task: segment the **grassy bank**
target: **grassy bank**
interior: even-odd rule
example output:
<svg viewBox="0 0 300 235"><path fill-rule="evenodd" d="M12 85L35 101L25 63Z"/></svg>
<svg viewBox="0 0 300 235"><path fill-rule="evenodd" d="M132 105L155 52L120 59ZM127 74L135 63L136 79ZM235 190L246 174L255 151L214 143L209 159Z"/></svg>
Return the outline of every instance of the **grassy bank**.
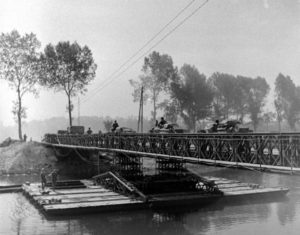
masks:
<svg viewBox="0 0 300 235"><path fill-rule="evenodd" d="M14 141L8 146L0 148L0 174L26 174L39 173L41 168L44 167L51 168L56 166L57 160L54 154L51 149L47 149L42 145L38 143L34 142L26 142Z"/></svg>

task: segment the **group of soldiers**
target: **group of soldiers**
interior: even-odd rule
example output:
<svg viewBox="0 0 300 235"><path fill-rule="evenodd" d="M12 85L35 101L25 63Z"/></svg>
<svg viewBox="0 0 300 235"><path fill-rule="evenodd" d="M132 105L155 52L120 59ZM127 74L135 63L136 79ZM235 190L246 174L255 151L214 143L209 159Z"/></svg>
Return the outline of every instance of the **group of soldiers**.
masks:
<svg viewBox="0 0 300 235"><path fill-rule="evenodd" d="M118 122L115 120L112 125L111 130L111 132L115 132L116 130L119 126ZM90 127L89 127L87 131L87 134L90 135L93 133L93 132Z"/></svg>
<svg viewBox="0 0 300 235"><path fill-rule="evenodd" d="M50 178L51 176L52 186L52 187L54 191L56 186L58 175L58 171L59 170L55 169L49 174L48 175ZM40 175L41 179L41 185L43 192L45 188L47 183L47 175L45 168L42 168L41 171Z"/></svg>
<svg viewBox="0 0 300 235"><path fill-rule="evenodd" d="M167 123L167 121L163 118L165 117L161 117L161 119L159 123L158 120L156 120L155 127L159 128L161 128L159 129L164 128ZM115 120L112 125L111 130L111 132L115 132L119 126L118 122ZM87 134L91 135L93 132L90 127L89 127L87 131Z"/></svg>

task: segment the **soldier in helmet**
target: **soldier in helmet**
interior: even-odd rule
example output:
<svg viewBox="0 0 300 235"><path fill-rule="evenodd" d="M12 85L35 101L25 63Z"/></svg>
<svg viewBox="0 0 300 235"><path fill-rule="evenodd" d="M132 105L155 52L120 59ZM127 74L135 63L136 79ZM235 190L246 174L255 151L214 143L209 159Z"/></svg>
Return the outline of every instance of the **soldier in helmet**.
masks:
<svg viewBox="0 0 300 235"><path fill-rule="evenodd" d="M52 187L54 191L56 186L58 176L58 172L55 168L49 175L51 176L52 183Z"/></svg>
<svg viewBox="0 0 300 235"><path fill-rule="evenodd" d="M218 132L219 122L219 120L216 120L211 129L213 133L214 132Z"/></svg>
<svg viewBox="0 0 300 235"><path fill-rule="evenodd" d="M44 190L47 182L45 169L43 168L42 167L40 174L41 180L41 184L42 190Z"/></svg>
<svg viewBox="0 0 300 235"><path fill-rule="evenodd" d="M165 117L161 117L161 120L158 125L160 127L158 128L163 128L166 123L167 125L167 121L163 118Z"/></svg>
<svg viewBox="0 0 300 235"><path fill-rule="evenodd" d="M116 131L116 130L119 126L116 120L115 120L113 124L112 125L112 129L111 130L112 132Z"/></svg>
<svg viewBox="0 0 300 235"><path fill-rule="evenodd" d="M87 134L90 135L93 133L90 127L89 127L87 131Z"/></svg>

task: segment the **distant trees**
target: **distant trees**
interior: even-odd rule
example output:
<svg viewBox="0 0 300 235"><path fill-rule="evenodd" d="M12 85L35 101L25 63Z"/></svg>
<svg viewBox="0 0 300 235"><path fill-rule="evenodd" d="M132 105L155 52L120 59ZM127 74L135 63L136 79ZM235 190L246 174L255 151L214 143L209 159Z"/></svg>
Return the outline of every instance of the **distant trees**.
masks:
<svg viewBox="0 0 300 235"><path fill-rule="evenodd" d="M252 121L253 127L255 131L257 127L257 126L259 122L259 117L263 110L262 109L265 104L264 102L267 95L269 91L269 86L264 78L258 77L254 79L252 79L247 101L248 107L249 116Z"/></svg>
<svg viewBox="0 0 300 235"><path fill-rule="evenodd" d="M168 55L162 55L154 51L145 59L142 71L144 73L139 77L139 81L130 80L131 85L134 87L134 101L138 101L140 97L141 86L146 91L144 100L151 99L153 106L152 118L156 119L157 108L164 110L164 114L168 121L176 122L179 116L189 129L195 131L197 124L200 120L211 119L216 120L237 119L242 122L246 117L251 120L254 129L256 129L260 120L262 120L263 107L270 88L264 77L258 77L254 78L215 72L207 79L205 75L200 73L196 67L186 64L183 65L179 72L173 64L172 58ZM158 97L163 91L165 98L163 102L158 102Z"/></svg>
<svg viewBox="0 0 300 235"><path fill-rule="evenodd" d="M232 75L221 73L215 72L209 79L209 83L213 89L214 93L213 102L213 118L216 119L220 120L227 119L233 111L234 103L236 98L235 93L237 83L236 82L236 78Z"/></svg>
<svg viewBox="0 0 300 235"><path fill-rule="evenodd" d="M36 89L36 85L39 79L40 75L40 65L38 59L39 54L37 51L41 45L36 36L32 33L22 36L15 30L11 32L6 34L2 33L0 37L0 77L8 81L9 85L12 89L16 91L17 97L14 102L13 111L12 111L16 118L18 126L18 131L19 139L22 140L22 121L26 116L26 109L23 103L23 99L25 94L29 93L38 94L38 90Z"/></svg>
<svg viewBox="0 0 300 235"><path fill-rule="evenodd" d="M267 131L269 131L269 124L276 118L276 114L273 112L267 112L263 114L262 117L262 118L264 122L267 126Z"/></svg>
<svg viewBox="0 0 300 235"><path fill-rule="evenodd" d="M227 119L235 115L242 123L245 115L249 115L250 118L253 124L255 130L257 126L259 121L259 116L262 112L262 109L264 105L264 101L269 91L269 86L264 78L258 77L254 79L249 77L239 76L236 77L232 75L228 74L218 73L214 73L209 79L209 83L212 87L214 92L213 101L213 113L212 118L222 120Z"/></svg>
<svg viewBox="0 0 300 235"><path fill-rule="evenodd" d="M158 105L158 108L162 110L163 110L163 114L166 119L167 120L173 123L176 123L178 119L178 117L180 113L179 105L177 100L175 99L166 99Z"/></svg>
<svg viewBox="0 0 300 235"><path fill-rule="evenodd" d="M82 94L86 92L86 85L94 79L97 66L94 62L91 50L86 46L81 47L77 42L72 43L68 42L60 42L56 45L48 44L45 49L41 57L41 61L43 65L43 70L44 74L42 84L57 91L63 91L67 96L68 102L67 109L69 116L69 125L72 126L72 115L73 105L71 99L73 97L80 93Z"/></svg>
<svg viewBox="0 0 300 235"><path fill-rule="evenodd" d="M209 116L211 109L211 105L213 98L213 91L207 82L205 74L200 74L197 68L188 64L184 64L180 70L180 79L171 83L171 98L177 101L180 111L180 115L183 119L185 123L190 130L196 131L196 122Z"/></svg>
<svg viewBox="0 0 300 235"><path fill-rule="evenodd" d="M149 56L144 59L144 63L142 69L143 74L139 76L139 81L130 80L130 84L134 87L133 97L135 102L139 100L141 88L144 87L144 101L150 100L153 105L152 118L154 122L156 120L157 110L159 107L159 97L161 93L168 90L171 80L176 78L177 74L177 69L174 67L172 58L166 54L160 54L159 52L153 51Z"/></svg>
<svg viewBox="0 0 300 235"><path fill-rule="evenodd" d="M283 113L283 105L280 99L276 99L275 98L274 103L276 114L276 119L278 123L278 131L281 132L281 122L282 124L284 114Z"/></svg>
<svg viewBox="0 0 300 235"><path fill-rule="evenodd" d="M104 119L103 124L105 129L108 133L110 131L112 127L113 121L109 119L105 120Z"/></svg>
<svg viewBox="0 0 300 235"><path fill-rule="evenodd" d="M244 121L245 116L249 114L249 99L249 93L251 89L252 85L252 78L247 77L238 75L236 78L236 84L233 89L232 92L234 95L233 109L238 120L242 122Z"/></svg>
<svg viewBox="0 0 300 235"><path fill-rule="evenodd" d="M284 75L280 73L277 77L275 83L275 99L274 103L276 110L279 127L282 120L284 118L286 119L289 125L291 130L295 130L295 126L300 117L299 115L300 113L300 88L295 86L294 82L293 82L289 76L284 76Z"/></svg>

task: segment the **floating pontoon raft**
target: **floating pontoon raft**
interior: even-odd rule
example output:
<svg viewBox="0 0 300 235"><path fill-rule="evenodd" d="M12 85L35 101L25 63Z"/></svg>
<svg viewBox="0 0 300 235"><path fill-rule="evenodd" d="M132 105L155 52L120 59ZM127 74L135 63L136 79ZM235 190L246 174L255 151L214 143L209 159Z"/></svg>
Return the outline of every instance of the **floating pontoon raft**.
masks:
<svg viewBox="0 0 300 235"><path fill-rule="evenodd" d="M144 209L151 207L172 206L177 206L189 204L206 204L214 201L220 198L237 198L260 197L269 195L276 196L284 196L290 189L282 187L267 188L254 184L243 183L239 181L222 178L212 177L202 177L206 180L215 184L221 193L193 192L179 192L167 193L149 194L143 197L143 193L135 191L131 185L125 186L132 189L130 193L121 193L104 187L100 185L95 185L95 180L81 180L74 183L76 181L64 181L64 183L59 183L57 188L54 191L51 187L47 187L45 191L41 190L40 184L35 183L29 184L24 184L22 187L23 191L36 205L39 208L47 214L65 214L84 213L127 210Z"/></svg>

